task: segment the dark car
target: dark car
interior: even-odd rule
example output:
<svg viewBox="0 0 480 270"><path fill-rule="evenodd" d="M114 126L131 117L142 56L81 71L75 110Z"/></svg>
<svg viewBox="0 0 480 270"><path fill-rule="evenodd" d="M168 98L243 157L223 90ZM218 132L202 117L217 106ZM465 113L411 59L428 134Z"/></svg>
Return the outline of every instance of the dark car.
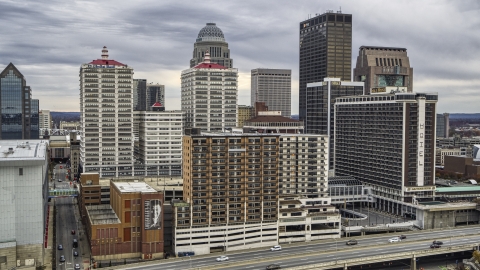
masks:
<svg viewBox="0 0 480 270"><path fill-rule="evenodd" d="M277 264L271 264L267 266L266 269L267 270L281 269L281 266Z"/></svg>
<svg viewBox="0 0 480 270"><path fill-rule="evenodd" d="M73 254L74 257L78 257L78 252L75 251Z"/></svg>
<svg viewBox="0 0 480 270"><path fill-rule="evenodd" d="M357 245L358 244L357 240L350 240L346 242L346 245Z"/></svg>
<svg viewBox="0 0 480 270"><path fill-rule="evenodd" d="M65 262L65 256L63 255L61 255L59 261L61 262Z"/></svg>
<svg viewBox="0 0 480 270"><path fill-rule="evenodd" d="M406 235L400 235L399 238L402 239L406 239L407 238Z"/></svg>
<svg viewBox="0 0 480 270"><path fill-rule="evenodd" d="M429 246L431 247L429 248L439 248L442 246L438 244L433 244Z"/></svg>
<svg viewBox="0 0 480 270"><path fill-rule="evenodd" d="M443 243L444 242L440 241L435 240L435 242L434 240L432 244L441 245L443 245Z"/></svg>
<svg viewBox="0 0 480 270"><path fill-rule="evenodd" d="M74 235L76 234L75 230L71 230L71 234Z"/></svg>
<svg viewBox="0 0 480 270"><path fill-rule="evenodd" d="M60 243L58 246L58 250L63 250L63 247Z"/></svg>

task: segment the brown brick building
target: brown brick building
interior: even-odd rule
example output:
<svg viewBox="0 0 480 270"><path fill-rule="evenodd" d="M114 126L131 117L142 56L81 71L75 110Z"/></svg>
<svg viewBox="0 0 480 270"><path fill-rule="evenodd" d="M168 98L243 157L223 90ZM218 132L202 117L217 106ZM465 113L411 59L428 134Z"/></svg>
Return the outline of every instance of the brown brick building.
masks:
<svg viewBox="0 0 480 270"><path fill-rule="evenodd" d="M133 258L138 257L145 259L163 258L164 249L163 214L163 208L164 198L163 193L157 191L144 182L134 181L111 180L110 185L110 204L88 203L92 198L91 194L89 199L87 193L80 196L85 204L81 208L85 210L86 229L90 245L92 256L97 260L128 258ZM82 191L92 191L85 188L82 180ZM82 179L85 179L82 173Z"/></svg>

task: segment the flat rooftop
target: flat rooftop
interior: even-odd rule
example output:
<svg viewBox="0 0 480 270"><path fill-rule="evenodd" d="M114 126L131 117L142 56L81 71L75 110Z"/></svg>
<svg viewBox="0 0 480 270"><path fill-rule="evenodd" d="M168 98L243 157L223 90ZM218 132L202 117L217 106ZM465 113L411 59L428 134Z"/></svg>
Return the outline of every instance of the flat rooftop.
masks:
<svg viewBox="0 0 480 270"><path fill-rule="evenodd" d="M48 140L0 140L0 161L7 161L30 160L45 160L46 156L46 151L48 144Z"/></svg>
<svg viewBox="0 0 480 270"><path fill-rule="evenodd" d="M114 185L119 189L121 193L153 193L158 192L146 183L144 182L136 181L138 182L113 182Z"/></svg>
<svg viewBox="0 0 480 270"><path fill-rule="evenodd" d="M90 220L92 225L109 224L116 224L120 223L120 221L118 217L112 208L111 205L107 204L102 204L100 205L87 205L85 206Z"/></svg>

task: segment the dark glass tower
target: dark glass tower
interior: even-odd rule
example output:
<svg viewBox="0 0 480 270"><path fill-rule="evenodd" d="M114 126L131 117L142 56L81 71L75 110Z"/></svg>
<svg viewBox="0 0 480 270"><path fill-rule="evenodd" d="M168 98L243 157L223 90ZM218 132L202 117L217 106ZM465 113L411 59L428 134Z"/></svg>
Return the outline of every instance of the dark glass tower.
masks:
<svg viewBox="0 0 480 270"><path fill-rule="evenodd" d="M6 140L23 139L39 139L38 118L38 101L34 104L35 108L32 108L31 89L27 85L24 77L14 65L11 62L0 74L0 112L1 116L0 125L1 126L0 139ZM32 121L31 114L36 109L36 116L34 126L32 126Z"/></svg>
<svg viewBox="0 0 480 270"><path fill-rule="evenodd" d="M304 21L300 23L299 58L299 114L300 120L305 121L306 115L306 91L307 83L318 82L323 81L325 77L336 78L340 78L341 81L351 81L351 75L352 19L352 14L334 13L328 10L325 14L319 15Z"/></svg>

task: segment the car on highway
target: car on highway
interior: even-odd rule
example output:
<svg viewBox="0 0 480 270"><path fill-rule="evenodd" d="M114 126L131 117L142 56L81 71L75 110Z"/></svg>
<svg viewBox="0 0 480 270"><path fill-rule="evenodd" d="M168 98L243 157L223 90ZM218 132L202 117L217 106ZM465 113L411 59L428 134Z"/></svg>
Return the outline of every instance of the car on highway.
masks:
<svg viewBox="0 0 480 270"><path fill-rule="evenodd" d="M64 168L62 167L64 166L60 166L60 169Z"/></svg>
<svg viewBox="0 0 480 270"><path fill-rule="evenodd" d="M353 240L348 240L346 243L346 245L357 245L358 244L357 240L355 240L351 239Z"/></svg>
<svg viewBox="0 0 480 270"><path fill-rule="evenodd" d="M282 250L281 246L280 245L276 245L274 246L269 250L273 251L277 251Z"/></svg>
<svg viewBox="0 0 480 270"><path fill-rule="evenodd" d="M444 242L435 240L431 243L434 244L439 245L443 245L443 243Z"/></svg>
<svg viewBox="0 0 480 270"><path fill-rule="evenodd" d="M442 246L438 244L433 244L429 246L431 247L429 248L439 248Z"/></svg>
<svg viewBox="0 0 480 270"><path fill-rule="evenodd" d="M227 261L230 259L226 256L221 256L217 258L216 257L216 261Z"/></svg>
<svg viewBox="0 0 480 270"><path fill-rule="evenodd" d="M62 182L62 178L61 180L59 177L58 182Z"/></svg>
<svg viewBox="0 0 480 270"><path fill-rule="evenodd" d="M59 244L58 246L58 250L63 250L63 245Z"/></svg>
<svg viewBox="0 0 480 270"><path fill-rule="evenodd" d="M63 255L61 255L59 261L61 262L65 262L65 256Z"/></svg>
<svg viewBox="0 0 480 270"><path fill-rule="evenodd" d="M281 269L281 266L277 264L271 264L267 266L265 266L267 267L264 269L269 270Z"/></svg>
<svg viewBox="0 0 480 270"><path fill-rule="evenodd" d="M76 231L75 233L75 230L71 230L71 234L74 235L75 235Z"/></svg>
<svg viewBox="0 0 480 270"><path fill-rule="evenodd" d="M402 240L407 238L406 235L400 235L399 238L402 239Z"/></svg>
<svg viewBox="0 0 480 270"><path fill-rule="evenodd" d="M399 242L402 240L398 237L393 237L395 238L391 238L387 241L389 241L389 243Z"/></svg>
<svg viewBox="0 0 480 270"><path fill-rule="evenodd" d="M75 270L79 270L80 269L80 265L79 264L75 264L74 268Z"/></svg>
<svg viewBox="0 0 480 270"><path fill-rule="evenodd" d="M73 252L73 256L76 257L78 257L78 252L74 251L76 252Z"/></svg>

